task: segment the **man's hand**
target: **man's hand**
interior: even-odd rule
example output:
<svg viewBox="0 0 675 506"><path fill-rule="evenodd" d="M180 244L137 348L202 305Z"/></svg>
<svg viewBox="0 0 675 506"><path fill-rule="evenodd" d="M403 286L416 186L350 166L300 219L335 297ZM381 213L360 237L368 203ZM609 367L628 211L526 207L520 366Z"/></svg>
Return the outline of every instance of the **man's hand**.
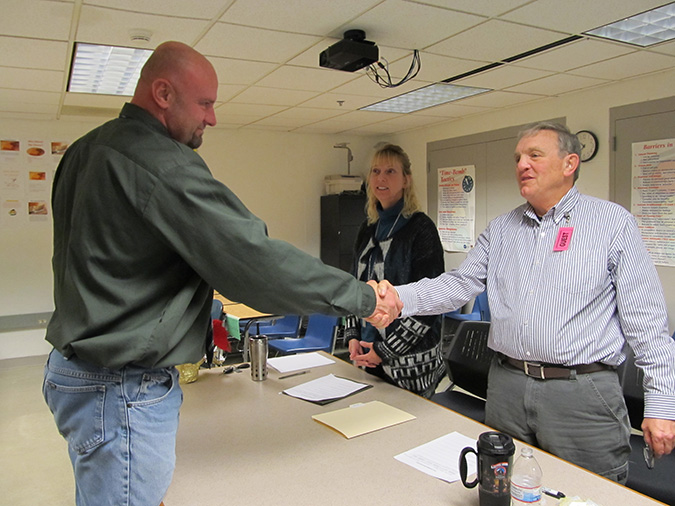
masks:
<svg viewBox="0 0 675 506"><path fill-rule="evenodd" d="M377 328L383 328L387 326L398 317L403 307L403 305L394 287L386 280L378 283L372 280L366 283L374 289L376 296L377 304L374 312L365 320Z"/></svg>
<svg viewBox="0 0 675 506"><path fill-rule="evenodd" d="M651 418L644 418L641 428L643 430L645 442L653 449L654 456L658 458L671 453L675 445L675 421Z"/></svg>

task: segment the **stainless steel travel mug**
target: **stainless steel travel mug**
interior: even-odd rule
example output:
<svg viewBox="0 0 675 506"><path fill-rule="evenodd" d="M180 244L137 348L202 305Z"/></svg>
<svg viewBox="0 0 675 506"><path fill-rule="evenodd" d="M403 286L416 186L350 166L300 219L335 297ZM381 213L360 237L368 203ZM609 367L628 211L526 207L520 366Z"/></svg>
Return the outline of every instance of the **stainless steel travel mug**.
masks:
<svg viewBox="0 0 675 506"><path fill-rule="evenodd" d="M249 337L249 352L251 363L251 377L253 381L264 381L267 377L268 338L264 335L253 335Z"/></svg>

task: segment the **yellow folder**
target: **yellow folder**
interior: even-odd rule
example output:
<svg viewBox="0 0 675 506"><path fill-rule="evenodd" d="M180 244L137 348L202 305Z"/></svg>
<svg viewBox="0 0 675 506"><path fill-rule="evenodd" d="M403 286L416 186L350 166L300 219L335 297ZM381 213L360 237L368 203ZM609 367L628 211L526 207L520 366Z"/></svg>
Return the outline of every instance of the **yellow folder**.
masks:
<svg viewBox="0 0 675 506"><path fill-rule="evenodd" d="M406 412L379 401L372 401L367 403L312 416L313 419L339 432L348 439L412 420L416 417Z"/></svg>

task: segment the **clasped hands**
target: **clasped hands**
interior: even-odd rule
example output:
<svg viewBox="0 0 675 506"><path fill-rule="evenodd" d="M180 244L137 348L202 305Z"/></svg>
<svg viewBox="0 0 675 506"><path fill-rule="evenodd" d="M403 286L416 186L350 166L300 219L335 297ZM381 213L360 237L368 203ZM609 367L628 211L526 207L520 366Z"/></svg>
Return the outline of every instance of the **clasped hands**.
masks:
<svg viewBox="0 0 675 506"><path fill-rule="evenodd" d="M378 328L383 328L387 326L398 317L403 307L403 305L394 287L387 280L378 283L372 280L367 283L374 289L376 297L376 307L374 311L365 321ZM350 359L354 361L357 366L376 367L382 361L373 348L373 343L352 339L349 343Z"/></svg>
<svg viewBox="0 0 675 506"><path fill-rule="evenodd" d="M376 307L373 313L364 320L377 328L383 328L387 326L398 317L403 307L403 305L393 285L385 280L378 283L373 280L366 282L375 290L376 300Z"/></svg>

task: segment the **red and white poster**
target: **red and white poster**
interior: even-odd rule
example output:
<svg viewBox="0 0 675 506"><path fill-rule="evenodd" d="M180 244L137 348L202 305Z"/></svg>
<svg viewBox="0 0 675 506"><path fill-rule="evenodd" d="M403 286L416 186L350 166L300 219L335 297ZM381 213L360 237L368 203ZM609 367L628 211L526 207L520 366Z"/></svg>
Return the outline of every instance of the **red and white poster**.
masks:
<svg viewBox="0 0 675 506"><path fill-rule="evenodd" d="M644 241L655 264L669 266L675 265L675 139L658 140L632 143L632 180L631 211L636 218Z"/></svg>
<svg viewBox="0 0 675 506"><path fill-rule="evenodd" d="M474 246L475 242L475 165L442 168L438 169L438 210L437 225L443 246L446 251L455 251L466 252Z"/></svg>

